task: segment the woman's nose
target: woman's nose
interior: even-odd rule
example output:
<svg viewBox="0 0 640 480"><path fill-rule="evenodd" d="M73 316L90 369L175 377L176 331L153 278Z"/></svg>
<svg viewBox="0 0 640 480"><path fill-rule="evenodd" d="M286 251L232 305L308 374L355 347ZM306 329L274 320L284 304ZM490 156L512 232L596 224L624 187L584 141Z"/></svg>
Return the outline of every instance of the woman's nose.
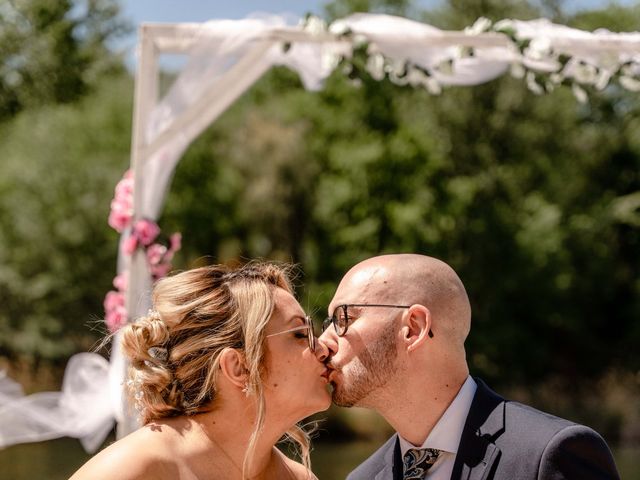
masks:
<svg viewBox="0 0 640 480"><path fill-rule="evenodd" d="M322 349L325 353L325 359L331 357L337 353L338 348L337 341L337 337L331 328L327 328L317 339L317 344L322 345Z"/></svg>

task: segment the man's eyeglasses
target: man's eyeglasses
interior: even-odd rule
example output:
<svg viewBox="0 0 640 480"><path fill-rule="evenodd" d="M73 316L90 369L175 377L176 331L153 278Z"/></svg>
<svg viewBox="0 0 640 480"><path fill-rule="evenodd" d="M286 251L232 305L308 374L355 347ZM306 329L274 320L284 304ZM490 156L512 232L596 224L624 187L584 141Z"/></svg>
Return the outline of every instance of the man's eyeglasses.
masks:
<svg viewBox="0 0 640 480"><path fill-rule="evenodd" d="M395 308L405 309L410 307L410 305L373 304L344 304L335 308L333 314L324 320L322 328L323 332L332 324L338 336L342 336L346 334L348 328L349 322L348 309L354 307L368 307ZM431 330L429 330L428 334L430 338L433 338L433 334Z"/></svg>
<svg viewBox="0 0 640 480"><path fill-rule="evenodd" d="M305 316L304 319L305 325L279 332L268 335L265 337L267 338L287 333L298 331L306 330L309 347L311 352L315 352L315 348L316 344L315 335L312 322L309 316Z"/></svg>

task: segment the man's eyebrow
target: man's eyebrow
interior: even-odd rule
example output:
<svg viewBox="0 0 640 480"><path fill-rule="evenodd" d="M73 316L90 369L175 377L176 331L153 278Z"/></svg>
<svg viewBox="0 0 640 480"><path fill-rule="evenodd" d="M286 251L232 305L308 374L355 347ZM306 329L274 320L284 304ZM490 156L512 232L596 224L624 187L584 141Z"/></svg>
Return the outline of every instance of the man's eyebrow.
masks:
<svg viewBox="0 0 640 480"><path fill-rule="evenodd" d="M364 307L360 306L354 306L347 304L347 313L356 312L358 313L362 311Z"/></svg>

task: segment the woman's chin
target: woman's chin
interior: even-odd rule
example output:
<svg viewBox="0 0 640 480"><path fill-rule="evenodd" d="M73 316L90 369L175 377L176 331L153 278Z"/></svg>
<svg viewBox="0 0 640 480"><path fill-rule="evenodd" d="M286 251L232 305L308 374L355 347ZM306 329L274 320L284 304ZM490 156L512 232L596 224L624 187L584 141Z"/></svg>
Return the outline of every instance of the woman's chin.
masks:
<svg viewBox="0 0 640 480"><path fill-rule="evenodd" d="M305 417L312 415L319 412L327 410L331 404L331 396L330 392L325 389L323 391L318 393L313 396L313 401L308 401L307 405L308 407Z"/></svg>
<svg viewBox="0 0 640 480"><path fill-rule="evenodd" d="M319 411L326 411L330 407L332 403L331 396L329 396L328 399L323 406Z"/></svg>
<svg viewBox="0 0 640 480"><path fill-rule="evenodd" d="M327 410L331 405L332 399L330 391L325 387L322 392L318 397L318 409L314 413Z"/></svg>

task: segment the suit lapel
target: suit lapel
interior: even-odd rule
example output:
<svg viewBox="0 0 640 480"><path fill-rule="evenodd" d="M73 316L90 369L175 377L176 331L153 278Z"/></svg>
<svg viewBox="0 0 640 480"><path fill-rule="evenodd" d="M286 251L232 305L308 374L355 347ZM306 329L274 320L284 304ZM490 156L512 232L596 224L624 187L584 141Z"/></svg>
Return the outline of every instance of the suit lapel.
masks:
<svg viewBox="0 0 640 480"><path fill-rule="evenodd" d="M392 442L384 455L383 468L375 475L374 480L402 480L403 472L400 446L397 434L395 436L395 442Z"/></svg>
<svg viewBox="0 0 640 480"><path fill-rule="evenodd" d="M501 453L499 448L495 444L496 439L504 432L504 420L505 404L504 400L488 388L481 380L476 378L477 390L468 415L463 431L451 478L451 480L467 479L472 480L484 480L488 479L494 464L499 458Z"/></svg>
<svg viewBox="0 0 640 480"><path fill-rule="evenodd" d="M472 467L465 465L463 468L463 477L469 480L487 480L493 465L500 455L500 449L494 444L488 443L484 452L484 458L479 463ZM468 472L464 472L465 469Z"/></svg>

